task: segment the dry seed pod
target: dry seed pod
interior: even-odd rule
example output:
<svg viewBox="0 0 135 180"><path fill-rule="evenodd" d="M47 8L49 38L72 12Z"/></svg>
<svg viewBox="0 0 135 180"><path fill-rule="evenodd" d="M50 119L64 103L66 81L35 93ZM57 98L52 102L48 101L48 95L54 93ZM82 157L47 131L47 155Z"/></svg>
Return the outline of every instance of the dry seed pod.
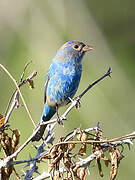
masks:
<svg viewBox="0 0 135 180"><path fill-rule="evenodd" d="M101 166L100 158L98 158L97 161L99 173L100 176L103 177L102 164Z"/></svg>
<svg viewBox="0 0 135 180"><path fill-rule="evenodd" d="M86 154L86 143L84 143L80 146L82 147L79 149L78 155L81 155L82 156Z"/></svg>
<svg viewBox="0 0 135 180"><path fill-rule="evenodd" d="M27 80L31 89L35 88L34 87L34 81L30 79Z"/></svg>
<svg viewBox="0 0 135 180"><path fill-rule="evenodd" d="M55 157L58 152L58 146L54 146L52 150L51 149L50 157L53 159Z"/></svg>
<svg viewBox="0 0 135 180"><path fill-rule="evenodd" d="M86 171L85 167L81 167L77 169L77 178L78 176L80 180L85 180L86 175Z"/></svg>
<svg viewBox="0 0 135 180"><path fill-rule="evenodd" d="M72 144L68 144L68 151L72 151L75 147L75 144L73 142Z"/></svg>
<svg viewBox="0 0 135 180"><path fill-rule="evenodd" d="M15 130L13 130L12 139L12 147L14 148L19 144L20 134L19 130L17 129Z"/></svg>
<svg viewBox="0 0 135 180"><path fill-rule="evenodd" d="M118 149L114 148L111 148L110 150L111 162L112 168L111 166L110 176L110 180L114 180L116 178L118 171L118 169L120 161L123 157Z"/></svg>
<svg viewBox="0 0 135 180"><path fill-rule="evenodd" d="M82 142L87 140L88 136L88 134L86 133L82 133L81 140Z"/></svg>

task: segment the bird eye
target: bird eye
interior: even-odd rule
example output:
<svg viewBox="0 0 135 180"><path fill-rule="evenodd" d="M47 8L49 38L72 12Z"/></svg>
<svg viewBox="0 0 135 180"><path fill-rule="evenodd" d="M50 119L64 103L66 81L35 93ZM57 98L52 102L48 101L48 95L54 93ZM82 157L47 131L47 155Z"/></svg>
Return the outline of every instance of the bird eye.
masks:
<svg viewBox="0 0 135 180"><path fill-rule="evenodd" d="M74 47L72 48L77 49L80 47L77 45L78 44L74 45Z"/></svg>

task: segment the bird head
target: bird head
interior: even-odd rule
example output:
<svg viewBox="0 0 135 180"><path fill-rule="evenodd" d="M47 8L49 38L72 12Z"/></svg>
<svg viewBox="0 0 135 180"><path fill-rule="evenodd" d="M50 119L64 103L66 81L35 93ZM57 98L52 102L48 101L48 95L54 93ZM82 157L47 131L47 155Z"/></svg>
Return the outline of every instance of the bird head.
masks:
<svg viewBox="0 0 135 180"><path fill-rule="evenodd" d="M54 61L61 62L65 63L63 62L74 61L76 63L81 62L82 58L86 52L91 50L93 49L92 46L86 45L84 43L77 41L72 40L74 41L69 41L67 42L58 50L54 59L56 60Z"/></svg>

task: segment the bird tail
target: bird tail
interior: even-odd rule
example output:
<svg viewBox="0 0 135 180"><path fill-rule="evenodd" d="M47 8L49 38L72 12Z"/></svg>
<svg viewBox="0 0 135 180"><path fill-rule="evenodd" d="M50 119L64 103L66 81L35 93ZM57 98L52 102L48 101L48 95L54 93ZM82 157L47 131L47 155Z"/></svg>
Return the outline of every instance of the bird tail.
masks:
<svg viewBox="0 0 135 180"><path fill-rule="evenodd" d="M41 121L45 121L43 122L48 121L53 117L53 116L56 112L56 108L55 107L51 107L46 104L45 103L44 108L41 118ZM42 137L47 126L48 125L40 125L40 129L38 131L34 136L32 139L32 141L39 141Z"/></svg>

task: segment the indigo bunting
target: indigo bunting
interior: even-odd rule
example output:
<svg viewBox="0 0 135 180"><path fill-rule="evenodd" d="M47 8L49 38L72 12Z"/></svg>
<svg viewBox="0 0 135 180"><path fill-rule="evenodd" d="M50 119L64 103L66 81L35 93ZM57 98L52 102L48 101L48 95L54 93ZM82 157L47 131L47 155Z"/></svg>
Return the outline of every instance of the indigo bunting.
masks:
<svg viewBox="0 0 135 180"><path fill-rule="evenodd" d="M72 40L74 41L69 41L64 44L57 52L55 57L53 59L48 72L46 76L46 80L44 89L44 107L43 112L41 118L41 122L50 120L57 111L60 106L68 104L75 94L78 88L82 72L82 59L86 52L93 49L92 47L81 42L76 41ZM32 138L32 141L37 141L41 139L46 127L46 125L41 125L40 129L39 130L36 135Z"/></svg>

